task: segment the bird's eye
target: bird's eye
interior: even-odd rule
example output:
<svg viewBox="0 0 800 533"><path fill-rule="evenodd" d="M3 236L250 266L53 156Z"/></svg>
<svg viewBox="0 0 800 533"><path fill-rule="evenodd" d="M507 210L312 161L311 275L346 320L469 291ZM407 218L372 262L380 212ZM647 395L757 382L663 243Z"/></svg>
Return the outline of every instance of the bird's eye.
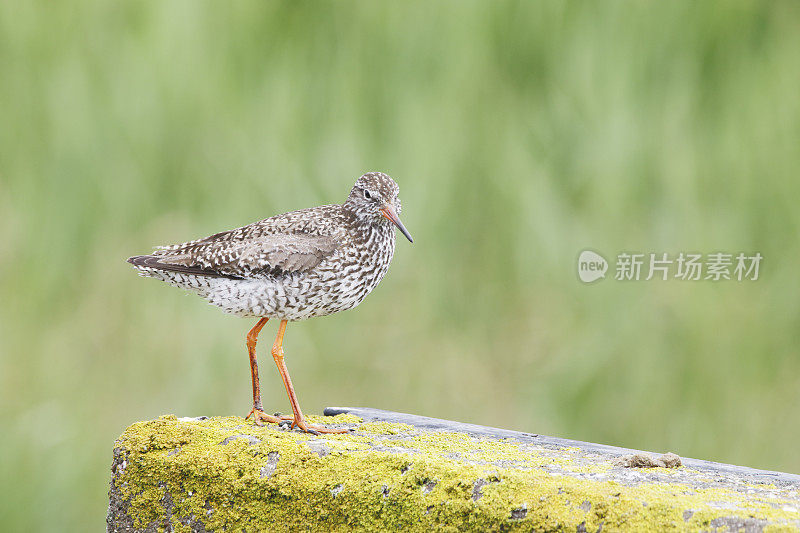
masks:
<svg viewBox="0 0 800 533"><path fill-rule="evenodd" d="M367 199L371 199L372 197L369 191L365 189L364 192L364 197Z"/></svg>

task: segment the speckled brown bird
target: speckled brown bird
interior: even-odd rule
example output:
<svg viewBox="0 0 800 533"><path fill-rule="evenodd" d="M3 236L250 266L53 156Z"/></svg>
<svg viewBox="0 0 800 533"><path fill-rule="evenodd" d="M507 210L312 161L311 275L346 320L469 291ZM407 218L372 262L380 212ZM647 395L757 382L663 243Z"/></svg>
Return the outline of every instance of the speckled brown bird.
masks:
<svg viewBox="0 0 800 533"><path fill-rule="evenodd" d="M241 317L259 317L258 323L248 332L246 343L250 360L254 406L248 415L258 424L292 420L291 426L312 433L338 433L346 430L307 425L298 402L284 360L282 344L287 322L327 315L355 307L377 286L388 270L395 248L395 225L411 243L413 239L398 217L401 210L398 185L385 173L371 172L359 177L345 202L300 210L271 217L246 226L181 244L159 247L150 255L135 256L128 259L142 276L152 277L196 293L224 311ZM256 350L257 335L270 318L280 320L278 333L271 352L283 380L294 416L277 417L265 413L261 402Z"/></svg>

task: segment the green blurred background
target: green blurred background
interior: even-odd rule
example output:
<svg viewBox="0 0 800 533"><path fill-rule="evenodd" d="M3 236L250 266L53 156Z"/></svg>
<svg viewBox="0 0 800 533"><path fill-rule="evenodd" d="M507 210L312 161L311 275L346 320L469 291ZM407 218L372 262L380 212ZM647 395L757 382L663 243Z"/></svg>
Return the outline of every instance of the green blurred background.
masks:
<svg viewBox="0 0 800 533"><path fill-rule="evenodd" d="M102 529L113 440L130 423L168 413L183 415L245 415L252 403L244 338L253 321L231 317L165 284L137 277L124 258L159 245L192 239L292 209L343 201L357 176L367 170L385 170L400 183L404 220L416 243L400 241L388 276L357 310L288 327L285 349L301 403L312 414L329 405L368 406L791 472L800 472L798 409L800 402L800 245L800 180L800 5L795 2L446 2L228 3L170 2L3 2L0 6L0 512L3 531ZM575 258L586 246L613 258L620 252L759 252L765 257L758 282L578 282ZM262 342L262 389L267 409L289 411L280 381Z"/></svg>

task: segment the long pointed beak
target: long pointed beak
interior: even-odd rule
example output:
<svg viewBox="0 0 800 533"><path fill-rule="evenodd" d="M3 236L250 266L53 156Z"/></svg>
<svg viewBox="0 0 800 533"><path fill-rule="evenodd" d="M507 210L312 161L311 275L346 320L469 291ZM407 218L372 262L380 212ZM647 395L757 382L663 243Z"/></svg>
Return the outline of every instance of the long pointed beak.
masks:
<svg viewBox="0 0 800 533"><path fill-rule="evenodd" d="M413 243L413 239L408 231L400 220L393 206L389 204L385 204L380 210L382 215L396 226L411 243Z"/></svg>

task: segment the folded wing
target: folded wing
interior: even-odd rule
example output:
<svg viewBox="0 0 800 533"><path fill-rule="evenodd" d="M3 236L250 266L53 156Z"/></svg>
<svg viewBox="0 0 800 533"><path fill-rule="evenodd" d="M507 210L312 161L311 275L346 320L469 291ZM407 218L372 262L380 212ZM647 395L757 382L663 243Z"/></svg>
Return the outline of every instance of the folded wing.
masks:
<svg viewBox="0 0 800 533"><path fill-rule="evenodd" d="M162 248L150 255L133 257L128 260L136 266L199 275L235 278L246 278L306 271L314 268L335 251L339 242L331 236L318 236L291 234L262 235L243 239L227 239L225 234L218 234L205 239L171 247Z"/></svg>

